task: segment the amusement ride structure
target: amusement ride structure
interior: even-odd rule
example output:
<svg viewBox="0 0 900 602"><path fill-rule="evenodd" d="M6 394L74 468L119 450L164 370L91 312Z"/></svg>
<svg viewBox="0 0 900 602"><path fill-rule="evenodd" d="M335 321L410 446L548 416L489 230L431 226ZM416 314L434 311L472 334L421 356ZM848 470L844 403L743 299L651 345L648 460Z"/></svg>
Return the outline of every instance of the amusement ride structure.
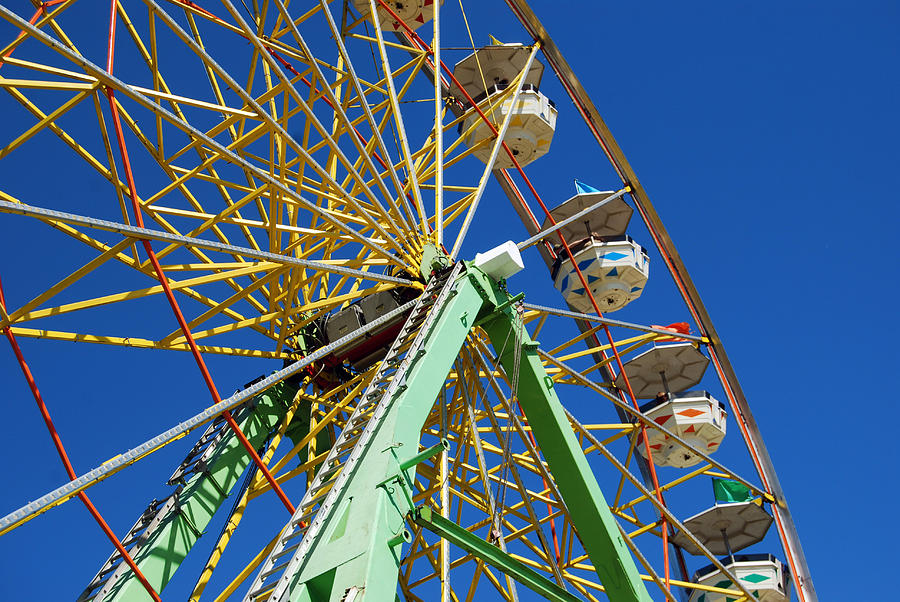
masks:
<svg viewBox="0 0 900 602"><path fill-rule="evenodd" d="M163 599L272 601L525 600L816 601L816 594L788 506L756 423L712 322L654 207L578 79L525 0L493 1L522 37L503 43L453 0L112 0L108 3L33 0L33 9L0 4L0 82L5 138L0 141L0 217L9 233L25 222L81 251L53 257L69 263L62 278L42 265L42 254L24 254L29 281L3 279L0 324L26 380L5 382L3 389L21 391L27 384L70 480L49 492L7 492L0 538L64 504L84 504L109 540L108 553L71 597L87 602ZM27 338L65 351L95 344L195 361L210 397L182 400L167 430L78 473L52 420L58 400L42 395L38 383L51 378L21 350ZM146 488L147 508L134 508L134 525L108 525L91 499L93 486L111 487L154 453L181 446L184 460ZM531 176L549 154L570 152L553 135L562 128L583 130L607 165L577 182L572 198L549 198ZM669 275L683 304L659 313L643 313L652 262L658 283ZM57 197L55 184L20 172L29 160L72 166L71 195ZM556 293L539 305L517 288L523 269ZM486 218L497 239L480 246L471 237ZM206 367L221 355L233 358L228 374ZM103 438L104 422L92 416L85 436ZM608 317L626 306L634 322ZM133 306L156 313L135 320ZM249 382L230 397L219 392Z"/></svg>

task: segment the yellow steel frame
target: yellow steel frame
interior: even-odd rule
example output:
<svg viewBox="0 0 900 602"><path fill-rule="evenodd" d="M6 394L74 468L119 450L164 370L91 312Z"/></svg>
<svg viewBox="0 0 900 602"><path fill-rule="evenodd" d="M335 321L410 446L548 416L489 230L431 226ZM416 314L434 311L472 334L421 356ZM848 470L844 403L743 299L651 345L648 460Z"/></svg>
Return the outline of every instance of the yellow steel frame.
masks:
<svg viewBox="0 0 900 602"><path fill-rule="evenodd" d="M39 44L35 32L24 31L0 50L0 90L19 111L16 133L0 147L0 161L33 151L53 137L65 153L111 185L114 198L97 216L133 224L126 199L132 193L125 182L103 96L112 90L133 156L141 167L134 192L151 228L371 273L418 274L425 245L443 242L443 233L470 210L478 191L466 166L473 151L454 132L466 116L438 109L411 138L404 125L405 104L421 100L423 72L433 69L432 56L401 37L389 39L381 25L345 12L340 41L375 62L367 71L348 63L333 45L328 52L307 52L297 35L306 25L328 31L328 0L303 9L275 0L254 0L255 22L243 23L226 10L216 16L196 4L170 0L162 7L138 1L118 4L119 52L131 52L146 71L124 74L120 84L64 55L32 61L28 51ZM509 377L482 357L491 358L484 334L476 329L445 384L446 400L438 402L423 431L423 443L446 436L455 448L417 470L414 499L477 533L499 526L498 545L510 546L514 558L592 601L602 599L602 590L549 474L516 407ZM189 327L202 353L282 360L297 359L298 336L313 319L396 285L373 278L319 271L174 243L156 244L171 289L190 303ZM160 284L117 286L123 268L153 280L155 272L138 251L136 238L95 231L51 218L39 219L95 255L0 316L0 326L20 337L184 352L189 348L180 330L149 332L136 320L131 333L102 334L102 313L148 301L163 291ZM373 375L371 369L328 391L310 385L299 394L263 458L281 485L309 479L328 452L315 447L319 435L337 436ZM428 533L416 530L402 566L400 585L408 600L428 599L425 592L438 581L442 599L470 602L488 589L507 601L515 598L515 584L469 554L455 557ZM611 509L627 528L626 541L636 550L644 539L661 536L659 520L650 520L656 500L631 487L639 427L660 428L614 398L632 422L573 424L585 454L601 460L615 447L623 460ZM601 326L548 346L544 364L562 395L576 388L604 394L596 375L611 362L592 359L614 345L585 343ZM256 477L238 504L189 598L198 601L250 502L271 490L266 480ZM34 26L77 54L79 40L67 36L59 18L77 4L68 0L45 10ZM229 71L213 60L213 50L225 35L248 46L250 60L238 71ZM664 493L710 475L746 480L720 463L706 462L660 486ZM278 446L300 402L312 406L311 430L292 446ZM246 565L214 599L225 600L264 560L277 534L267 548L247 554ZM179 60L190 61L208 78L208 90L181 83L172 39L181 43ZM55 203L5 181L0 183L0 200L53 207ZM616 333L615 349L625 355L661 338L661 333ZM563 319L537 310L522 315L534 338L554 323ZM723 593L742 601L747 593L671 580L673 586ZM488 116L514 92L512 86L480 104ZM63 318L84 316L77 331L55 325ZM85 283L92 283L94 293L85 298L71 292ZM468 571L464 587L446 576L456 570ZM665 589L658 575L647 565L645 578ZM94 125L97 140L82 135L86 122ZM755 495L766 496L759 486L749 483Z"/></svg>

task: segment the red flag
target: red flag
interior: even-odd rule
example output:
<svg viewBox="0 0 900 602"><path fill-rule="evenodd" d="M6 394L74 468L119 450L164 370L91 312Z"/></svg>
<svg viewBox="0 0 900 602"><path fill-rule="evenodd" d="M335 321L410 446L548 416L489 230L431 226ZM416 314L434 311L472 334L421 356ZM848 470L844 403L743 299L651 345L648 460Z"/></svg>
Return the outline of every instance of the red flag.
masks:
<svg viewBox="0 0 900 602"><path fill-rule="evenodd" d="M676 322L678 323L673 323L667 326L651 325L651 328L662 330L670 331L677 334L690 334L690 325L685 322ZM656 339L656 342L669 342L684 341L684 339L677 337L663 337Z"/></svg>

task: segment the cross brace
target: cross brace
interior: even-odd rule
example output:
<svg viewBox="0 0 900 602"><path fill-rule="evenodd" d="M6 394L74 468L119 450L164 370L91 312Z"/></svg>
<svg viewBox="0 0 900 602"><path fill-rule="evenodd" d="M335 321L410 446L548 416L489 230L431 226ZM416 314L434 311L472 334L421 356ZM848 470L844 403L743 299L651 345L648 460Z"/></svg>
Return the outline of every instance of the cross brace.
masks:
<svg viewBox="0 0 900 602"><path fill-rule="evenodd" d="M420 526L429 530L495 568L503 572L545 598L555 602L571 602L581 600L503 551L498 547L484 540L453 522L435 513L429 507L419 507L411 515L411 520Z"/></svg>

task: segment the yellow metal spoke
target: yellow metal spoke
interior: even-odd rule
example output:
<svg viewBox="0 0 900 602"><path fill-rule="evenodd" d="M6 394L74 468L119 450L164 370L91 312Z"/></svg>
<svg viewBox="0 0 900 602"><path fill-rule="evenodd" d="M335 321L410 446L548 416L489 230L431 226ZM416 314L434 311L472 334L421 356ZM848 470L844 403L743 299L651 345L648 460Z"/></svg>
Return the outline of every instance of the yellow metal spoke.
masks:
<svg viewBox="0 0 900 602"><path fill-rule="evenodd" d="M14 326L9 329L17 336L31 338L70 342L81 342L135 348L186 351L190 351L190 347L184 343L172 343L164 345L157 341L135 337L110 336L18 327ZM201 353L284 360L293 358L289 353L208 345L197 345Z"/></svg>

